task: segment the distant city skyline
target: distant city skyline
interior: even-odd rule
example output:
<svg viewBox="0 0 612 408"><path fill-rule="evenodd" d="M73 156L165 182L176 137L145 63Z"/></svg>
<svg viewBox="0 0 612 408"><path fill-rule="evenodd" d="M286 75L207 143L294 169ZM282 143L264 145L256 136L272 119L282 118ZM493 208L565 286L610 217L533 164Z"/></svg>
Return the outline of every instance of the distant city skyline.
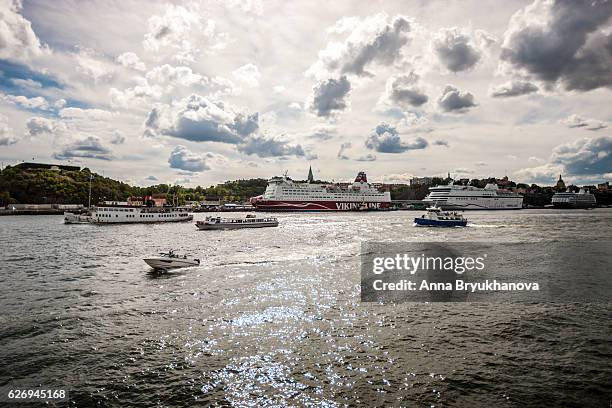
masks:
<svg viewBox="0 0 612 408"><path fill-rule="evenodd" d="M120 3L59 1L55 2L0 0L0 159L5 165L28 161L77 165L135 185L170 183L207 186L239 178L268 178L288 171L292 178L305 179L311 165L315 179L348 181L363 169L371 182L408 183L414 176L444 176L449 172L456 178L508 177L518 182L554 185L560 173L567 184L595 184L612 179L611 93L612 83L612 3L585 1L334 2L220 1L166 2L125 1Z"/></svg>

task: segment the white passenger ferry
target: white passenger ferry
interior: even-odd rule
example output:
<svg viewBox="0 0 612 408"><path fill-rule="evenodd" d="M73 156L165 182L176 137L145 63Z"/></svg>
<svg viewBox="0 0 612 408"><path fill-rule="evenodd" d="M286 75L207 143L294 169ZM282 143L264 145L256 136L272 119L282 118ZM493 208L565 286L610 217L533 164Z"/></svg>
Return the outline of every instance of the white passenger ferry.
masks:
<svg viewBox="0 0 612 408"><path fill-rule="evenodd" d="M429 187L429 194L422 200L444 210L499 210L522 209L523 197L517 193L509 191L500 190L496 183L488 183L484 189L471 186L454 185L452 184Z"/></svg>
<svg viewBox="0 0 612 408"><path fill-rule="evenodd" d="M163 206L165 207L137 207L125 205L101 205L91 208L89 222L97 224L134 223L147 223L170 222L193 221L193 215L185 208Z"/></svg>
<svg viewBox="0 0 612 408"><path fill-rule="evenodd" d="M243 218L232 218L210 217L206 217L205 220L196 222L196 227L201 230L235 229L248 228L252 228L275 227L279 225L278 219L274 217L257 217L254 215L250 214Z"/></svg>

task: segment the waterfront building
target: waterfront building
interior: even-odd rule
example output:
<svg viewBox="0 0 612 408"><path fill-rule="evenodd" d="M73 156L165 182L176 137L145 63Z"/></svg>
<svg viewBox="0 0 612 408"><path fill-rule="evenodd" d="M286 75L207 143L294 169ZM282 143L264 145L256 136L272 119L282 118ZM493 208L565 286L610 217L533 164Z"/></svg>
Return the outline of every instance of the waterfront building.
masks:
<svg viewBox="0 0 612 408"><path fill-rule="evenodd" d="M414 177L410 179L410 186L423 185L428 186L432 185L433 181L433 177Z"/></svg>

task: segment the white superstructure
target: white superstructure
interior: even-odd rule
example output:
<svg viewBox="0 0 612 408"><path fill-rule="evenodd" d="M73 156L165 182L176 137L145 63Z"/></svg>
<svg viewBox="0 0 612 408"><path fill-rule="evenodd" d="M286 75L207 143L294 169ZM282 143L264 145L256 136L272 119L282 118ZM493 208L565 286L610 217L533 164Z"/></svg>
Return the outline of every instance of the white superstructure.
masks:
<svg viewBox="0 0 612 408"><path fill-rule="evenodd" d="M569 191L557 193L553 195L552 199L552 203L554 207L569 208L589 208L594 207L597 205L595 196L589 192L584 190L585 189L580 189L578 193L574 193Z"/></svg>
<svg viewBox="0 0 612 408"><path fill-rule="evenodd" d="M176 207L137 207L131 206L119 205L117 206L101 206L93 207L91 211L91 223L105 224L116 223L145 223L172 222L189 221L193 220L193 215L189 214L188 209Z"/></svg>
<svg viewBox="0 0 612 408"><path fill-rule="evenodd" d="M274 217L264 217L258 218L254 215L248 215L244 218L232 218L210 217L206 217L205 220L196 222L196 227L201 230L233 229L252 228L275 227L279 225L278 219Z"/></svg>
<svg viewBox="0 0 612 408"><path fill-rule="evenodd" d="M496 184L491 183L486 185L484 189L470 186L452 185L454 184L436 186L429 188L429 194L422 200L430 203L445 210L487 210L522 209L523 197L515 192L500 190Z"/></svg>

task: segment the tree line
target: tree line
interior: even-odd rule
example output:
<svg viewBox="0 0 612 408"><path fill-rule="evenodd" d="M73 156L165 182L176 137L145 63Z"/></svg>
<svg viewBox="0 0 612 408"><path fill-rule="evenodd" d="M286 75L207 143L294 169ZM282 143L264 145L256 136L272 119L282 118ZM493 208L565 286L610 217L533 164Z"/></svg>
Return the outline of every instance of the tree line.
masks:
<svg viewBox="0 0 612 408"><path fill-rule="evenodd" d="M253 179L229 181L215 186L188 188L176 185L160 184L144 187L135 186L94 173L87 168L77 171L41 169L23 169L16 167L8 166L0 172L0 206L14 203L31 204L80 204L87 205L89 198L89 184L91 176L91 203L95 204L101 201L125 201L129 197L140 197L157 194L164 194L169 202L177 202L182 205L187 201L201 201L207 199L219 199L230 202L244 201L263 193L267 185L267 179Z"/></svg>

